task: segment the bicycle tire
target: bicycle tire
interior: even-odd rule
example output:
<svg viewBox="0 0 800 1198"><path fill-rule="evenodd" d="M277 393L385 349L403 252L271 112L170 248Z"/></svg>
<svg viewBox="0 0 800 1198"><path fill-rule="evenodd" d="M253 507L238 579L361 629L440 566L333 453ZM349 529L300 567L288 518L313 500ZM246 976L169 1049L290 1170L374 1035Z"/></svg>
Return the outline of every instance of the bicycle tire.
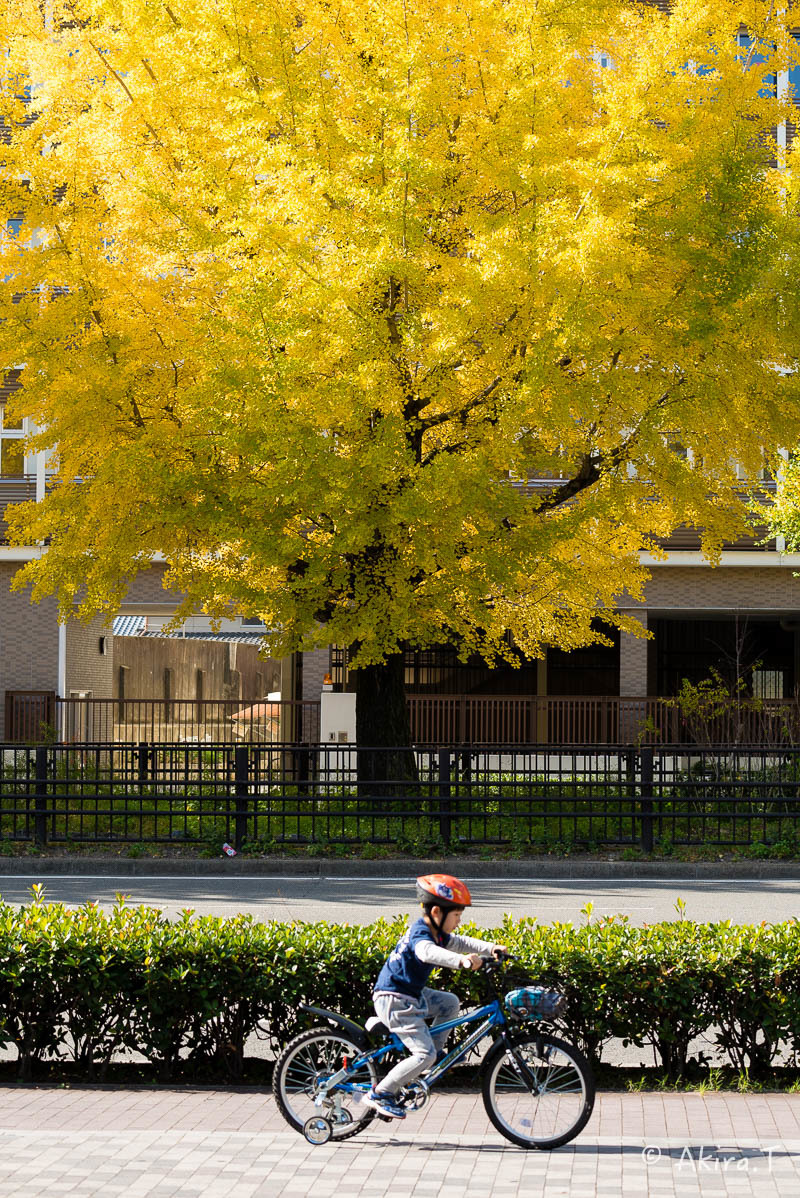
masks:
<svg viewBox="0 0 800 1198"><path fill-rule="evenodd" d="M494 1126L504 1137L521 1147L542 1150L552 1150L572 1140L584 1128L592 1113L595 1095L595 1083L589 1064L577 1048L554 1036L532 1032L514 1037L513 1045L542 1089L534 1095L508 1059L506 1045L498 1040L486 1056L482 1072L482 1096L487 1115Z"/></svg>
<svg viewBox="0 0 800 1198"><path fill-rule="evenodd" d="M320 1026L299 1034L286 1045L274 1067L272 1087L277 1106L284 1119L297 1131L301 1133L308 1117L325 1113L314 1101L315 1084L320 1075L334 1072L341 1067L342 1057L359 1057L363 1051L346 1033ZM332 1140L344 1140L361 1132L375 1118L375 1111L357 1102L357 1114L349 1109L352 1103L346 1103L353 1122L333 1126ZM378 1078L373 1062L367 1062L352 1079L373 1086Z"/></svg>

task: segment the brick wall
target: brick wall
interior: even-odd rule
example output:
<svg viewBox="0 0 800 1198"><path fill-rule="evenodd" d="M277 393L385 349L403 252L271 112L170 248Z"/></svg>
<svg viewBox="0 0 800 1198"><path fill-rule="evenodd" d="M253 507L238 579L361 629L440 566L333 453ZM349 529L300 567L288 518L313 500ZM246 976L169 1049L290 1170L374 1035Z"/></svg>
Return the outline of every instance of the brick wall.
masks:
<svg viewBox="0 0 800 1198"><path fill-rule="evenodd" d="M645 605L648 610L725 611L776 611L790 613L800 612L800 581L789 567L713 567L707 566L685 567L668 565L653 567L651 580L647 583ZM619 604L621 608L641 610L641 606L624 597Z"/></svg>
<svg viewBox="0 0 800 1198"><path fill-rule="evenodd" d="M620 661L619 694L623 696L645 696L648 692L648 643L646 639L623 632L620 635ZM642 613L639 620L646 628L647 622L646 613Z"/></svg>
<svg viewBox="0 0 800 1198"><path fill-rule="evenodd" d="M177 606L181 596L163 588L163 580L166 570L166 565L156 563L139 572L129 585L123 607L127 611L136 611L138 606L153 605L164 608Z"/></svg>
<svg viewBox="0 0 800 1198"><path fill-rule="evenodd" d="M54 600L48 599L37 605L31 605L28 592L12 593L10 589L11 580L20 566L14 562L0 562L0 739L4 733L4 695L6 690L58 690L58 641L57 606Z"/></svg>
<svg viewBox="0 0 800 1198"><path fill-rule="evenodd" d="M302 694L302 699L314 701L319 700L324 676L330 669L330 651L328 648L303 653Z"/></svg>

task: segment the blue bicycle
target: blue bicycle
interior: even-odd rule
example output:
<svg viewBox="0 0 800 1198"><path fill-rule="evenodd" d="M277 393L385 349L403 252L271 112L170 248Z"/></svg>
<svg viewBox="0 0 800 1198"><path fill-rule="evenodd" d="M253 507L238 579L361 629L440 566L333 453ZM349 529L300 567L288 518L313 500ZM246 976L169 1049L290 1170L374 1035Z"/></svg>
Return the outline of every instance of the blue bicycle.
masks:
<svg viewBox="0 0 800 1198"><path fill-rule="evenodd" d="M483 1005L437 1027L436 1031L478 1025L424 1076L405 1087L397 1098L410 1111L419 1110L427 1103L432 1087L459 1061L488 1037L493 1041L481 1065L482 1098L490 1121L503 1136L520 1147L551 1150L571 1141L583 1128L592 1114L595 1090L591 1069L580 1050L541 1029L564 1009L565 1001L557 992L536 986L520 986L502 995L497 982L503 962L484 962L490 994ZM374 1118L388 1119L363 1104L364 1096L405 1049L401 1041L374 1018L365 1028L338 1013L303 1004L303 1009L325 1022L296 1036L284 1049L274 1067L273 1090L281 1115L312 1144L344 1140L364 1130Z"/></svg>

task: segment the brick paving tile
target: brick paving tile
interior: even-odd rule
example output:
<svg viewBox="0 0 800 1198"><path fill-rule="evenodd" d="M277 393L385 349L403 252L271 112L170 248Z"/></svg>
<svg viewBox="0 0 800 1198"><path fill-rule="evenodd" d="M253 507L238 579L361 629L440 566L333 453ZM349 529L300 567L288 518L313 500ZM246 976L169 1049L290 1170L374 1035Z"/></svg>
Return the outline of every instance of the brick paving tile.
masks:
<svg viewBox="0 0 800 1198"><path fill-rule="evenodd" d="M328 1198L346 1192L349 1198L393 1198L397 1193L422 1198L529 1198L535 1195L616 1198L733 1198L737 1195L777 1198L800 1194L800 1095L600 1094L592 1120L577 1141L554 1153L526 1153L503 1140L489 1124L479 1094L443 1093L401 1126L374 1123L363 1135L340 1144L313 1148L286 1125L263 1090L244 1088L221 1091L185 1088L124 1090L111 1087L0 1086L1 1198L61 1198L196 1198Z"/></svg>

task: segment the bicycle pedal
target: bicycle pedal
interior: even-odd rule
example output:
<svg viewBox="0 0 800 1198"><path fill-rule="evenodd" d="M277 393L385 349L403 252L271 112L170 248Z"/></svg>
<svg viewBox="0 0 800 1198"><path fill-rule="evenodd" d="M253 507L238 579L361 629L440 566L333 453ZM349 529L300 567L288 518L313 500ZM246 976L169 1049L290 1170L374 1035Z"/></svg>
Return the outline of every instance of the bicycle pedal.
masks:
<svg viewBox="0 0 800 1198"><path fill-rule="evenodd" d="M378 1113L377 1117L382 1121L390 1123L394 1122L394 1119L390 1116L383 1114Z"/></svg>

